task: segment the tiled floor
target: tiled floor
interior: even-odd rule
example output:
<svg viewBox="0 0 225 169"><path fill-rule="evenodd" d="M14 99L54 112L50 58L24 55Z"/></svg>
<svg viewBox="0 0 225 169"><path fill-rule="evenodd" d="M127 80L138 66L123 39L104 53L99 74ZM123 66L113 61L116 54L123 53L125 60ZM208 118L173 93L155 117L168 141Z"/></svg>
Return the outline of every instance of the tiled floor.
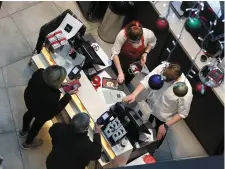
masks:
<svg viewBox="0 0 225 169"><path fill-rule="evenodd" d="M2 155L4 159L3 164L3 169L45 169L45 160L51 148L51 144L48 132L49 126L51 126L51 122L48 122L42 129L39 134L39 137L43 138L45 142L43 147L37 150L22 151L20 147L22 140L18 138L17 133L21 128L22 124L22 117L26 110L23 98L23 93L28 81L32 74L32 72L27 65L36 43L40 27L55 17L68 8L72 10L81 20L87 26L87 33L91 33L104 50L110 56L112 45L104 42L98 37L97 30L99 23L92 23L85 20L81 13L79 14L79 9L76 2L56 1L58 2L14 2L3 2L3 5L0 11L0 35L1 39L0 44L0 113L0 155ZM177 159L181 156L183 158L193 156L193 153L189 155L183 147L186 147L185 140L181 138L176 138L176 134L182 132L183 129L188 131L187 126L181 122L177 130L172 130L167 136L164 142L155 156L158 161ZM196 138L184 137L187 141L189 138L189 143ZM202 149L200 154L194 154L194 156L199 156L204 153ZM189 144L188 149L193 149L193 146ZM181 149L183 151L177 151L177 149Z"/></svg>

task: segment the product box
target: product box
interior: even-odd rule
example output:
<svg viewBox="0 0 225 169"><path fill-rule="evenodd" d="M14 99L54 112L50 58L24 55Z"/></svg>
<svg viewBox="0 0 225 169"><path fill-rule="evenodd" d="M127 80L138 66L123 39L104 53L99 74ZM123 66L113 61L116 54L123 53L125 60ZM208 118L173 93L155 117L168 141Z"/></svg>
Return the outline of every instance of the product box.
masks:
<svg viewBox="0 0 225 169"><path fill-rule="evenodd" d="M67 93L71 91L71 90L78 89L81 85L79 81L80 80L74 80L70 82L66 85L59 89L62 93Z"/></svg>

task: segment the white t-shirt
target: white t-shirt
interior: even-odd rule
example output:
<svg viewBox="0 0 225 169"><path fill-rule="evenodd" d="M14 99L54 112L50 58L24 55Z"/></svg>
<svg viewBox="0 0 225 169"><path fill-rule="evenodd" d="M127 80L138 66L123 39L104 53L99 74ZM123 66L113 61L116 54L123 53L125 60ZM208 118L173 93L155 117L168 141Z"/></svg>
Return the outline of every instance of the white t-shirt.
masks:
<svg viewBox="0 0 225 169"><path fill-rule="evenodd" d="M188 80L183 73L182 73L181 77L175 82L171 84L171 83L164 82L164 84L162 88L158 90L151 90L151 91L146 100L152 112L151 113L160 120L164 122L170 120L177 112L182 118L186 118L189 113L190 108L193 96L192 91L192 87L189 82ZM173 85L177 82L184 82L184 79L188 89L188 93L183 97L178 97L174 94L173 89ZM168 63L168 62L162 64L158 66L143 79L140 83L143 84L146 89L150 89L148 82L149 79L152 75L157 74L162 74L162 71Z"/></svg>
<svg viewBox="0 0 225 169"><path fill-rule="evenodd" d="M122 45L124 44L127 39L127 37L125 35L125 31L126 30L122 29L117 36L114 44L112 50L112 54L111 58L112 60L114 56L119 54L121 50ZM154 34L151 30L145 28L141 28L143 29L144 45L146 48L149 43L153 49L156 44L157 39L156 38ZM140 41L139 44L133 44L132 43L133 47L137 48L142 45L142 41Z"/></svg>

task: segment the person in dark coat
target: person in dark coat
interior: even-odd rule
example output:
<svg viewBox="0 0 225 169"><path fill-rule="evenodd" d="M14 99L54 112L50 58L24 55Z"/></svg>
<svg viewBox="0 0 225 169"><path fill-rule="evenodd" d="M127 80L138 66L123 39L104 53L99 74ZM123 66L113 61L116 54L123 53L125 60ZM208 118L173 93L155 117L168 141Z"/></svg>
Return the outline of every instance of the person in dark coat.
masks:
<svg viewBox="0 0 225 169"><path fill-rule="evenodd" d="M91 160L96 160L100 159L102 146L101 145L100 131L101 126L96 126L95 134L93 136L93 143L89 138L87 134L90 121L90 117L85 113L77 113L72 119L71 124L67 124L57 123L50 128L49 133L52 139L52 150L47 158L46 163L47 169L85 169L85 168Z"/></svg>
<svg viewBox="0 0 225 169"><path fill-rule="evenodd" d="M30 148L38 148L43 144L43 140L39 139L35 139L35 138L39 131L46 121L50 120L56 115L61 112L70 101L71 99L71 94L75 93L75 91L71 91L70 93L66 93L60 100L60 92L59 88L60 88L67 74L65 68L57 65L53 65L45 69L39 69L34 73L29 81L24 93L24 98L26 106L28 110L23 117L23 127L19 134L20 137L23 138L27 136L26 141L22 144L22 148L26 150ZM33 118L35 119L31 126L30 125Z"/></svg>

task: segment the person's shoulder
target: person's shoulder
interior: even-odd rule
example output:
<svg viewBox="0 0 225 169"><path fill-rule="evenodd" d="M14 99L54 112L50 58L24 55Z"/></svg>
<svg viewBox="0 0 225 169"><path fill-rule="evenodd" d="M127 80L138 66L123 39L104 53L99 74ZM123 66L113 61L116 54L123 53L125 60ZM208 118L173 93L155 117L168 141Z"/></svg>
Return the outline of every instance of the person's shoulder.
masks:
<svg viewBox="0 0 225 169"><path fill-rule="evenodd" d="M40 73L44 71L46 69L43 68L41 68L36 71L36 72Z"/></svg>
<svg viewBox="0 0 225 169"><path fill-rule="evenodd" d="M149 36L155 35L154 34L152 30L146 28L142 28L143 30L143 34Z"/></svg>
<svg viewBox="0 0 225 169"><path fill-rule="evenodd" d="M38 78L36 77L38 77L42 74L43 74L44 69L42 68L41 68L37 70L33 73L32 77Z"/></svg>
<svg viewBox="0 0 225 169"><path fill-rule="evenodd" d="M118 33L117 38L120 38L122 40L126 39L126 34L125 29L123 29Z"/></svg>
<svg viewBox="0 0 225 169"><path fill-rule="evenodd" d="M52 125L54 126L50 127L55 130L62 130L60 131L65 130L69 129L69 126L71 125L67 124L60 123L56 123Z"/></svg>
<svg viewBox="0 0 225 169"><path fill-rule="evenodd" d="M149 74L149 75L154 74L161 74L163 70L167 65L168 62L164 63L163 61L162 63L155 67Z"/></svg>
<svg viewBox="0 0 225 169"><path fill-rule="evenodd" d="M118 34L118 36L125 36L125 29L124 29L120 30L120 32Z"/></svg>
<svg viewBox="0 0 225 169"><path fill-rule="evenodd" d="M183 72L179 81L180 82L185 82L186 86L188 87L188 91L186 95L185 94L184 98L192 98L193 96L192 87L188 79L184 74Z"/></svg>
<svg viewBox="0 0 225 169"><path fill-rule="evenodd" d="M159 69L163 69L169 65L171 63L164 61L162 62L160 62L162 63L158 65L157 68Z"/></svg>
<svg viewBox="0 0 225 169"><path fill-rule="evenodd" d="M186 74L182 73L181 78L182 80L180 81L184 82L185 82L185 83L188 87L189 88L192 90L192 87L188 79L185 75Z"/></svg>
<svg viewBox="0 0 225 169"><path fill-rule="evenodd" d="M67 133L70 133L70 129L69 125L70 126L69 124L55 123L55 125L54 123L50 129L49 128L49 133L52 139L60 137L60 138L64 138L68 136L69 134Z"/></svg>

